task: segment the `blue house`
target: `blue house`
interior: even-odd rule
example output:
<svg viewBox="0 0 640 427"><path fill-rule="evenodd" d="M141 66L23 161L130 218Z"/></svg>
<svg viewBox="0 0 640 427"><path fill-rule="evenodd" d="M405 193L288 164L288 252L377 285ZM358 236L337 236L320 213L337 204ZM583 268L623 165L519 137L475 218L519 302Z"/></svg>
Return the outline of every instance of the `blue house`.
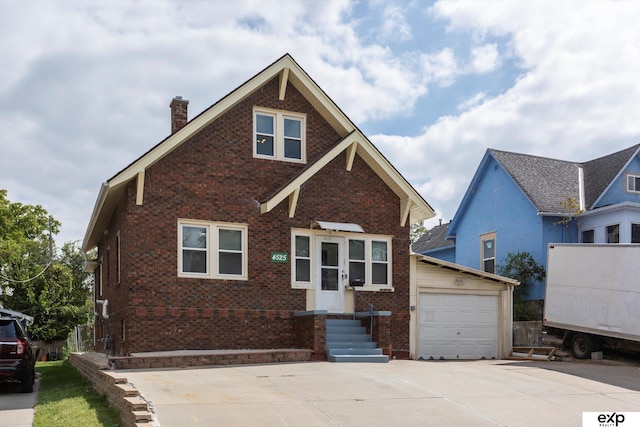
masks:
<svg viewBox="0 0 640 427"><path fill-rule="evenodd" d="M509 253L529 252L540 266L546 267L546 250L549 243L640 243L640 143L624 150L587 162L579 163L490 149L485 154L451 223L442 225L430 236L425 234L412 245L413 251L480 270L493 273ZM544 298L544 283L534 283L528 290L527 300L539 300Z"/></svg>

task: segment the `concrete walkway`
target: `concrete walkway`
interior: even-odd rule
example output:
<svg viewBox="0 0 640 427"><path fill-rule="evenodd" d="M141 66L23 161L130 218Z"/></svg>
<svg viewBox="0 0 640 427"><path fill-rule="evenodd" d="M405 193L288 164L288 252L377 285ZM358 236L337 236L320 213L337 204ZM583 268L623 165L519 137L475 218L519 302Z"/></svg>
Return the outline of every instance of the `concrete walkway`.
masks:
<svg viewBox="0 0 640 427"><path fill-rule="evenodd" d="M32 427L35 413L34 409L36 401L39 384L39 376L38 374L34 387L33 393L19 393L18 386L7 384L0 385L0 427Z"/></svg>
<svg viewBox="0 0 640 427"><path fill-rule="evenodd" d="M611 380L593 381L579 371L588 374L593 365L582 365L570 374L548 369L561 362L511 362L507 361L427 362L395 360L388 364L337 364L317 362L172 370L121 371L151 404L158 422L161 427L220 425L249 426L501 426L582 426L582 412L605 411L640 412L640 391L624 388L626 384L640 383L640 368L636 366L598 366L600 375ZM622 386L615 384L619 378Z"/></svg>

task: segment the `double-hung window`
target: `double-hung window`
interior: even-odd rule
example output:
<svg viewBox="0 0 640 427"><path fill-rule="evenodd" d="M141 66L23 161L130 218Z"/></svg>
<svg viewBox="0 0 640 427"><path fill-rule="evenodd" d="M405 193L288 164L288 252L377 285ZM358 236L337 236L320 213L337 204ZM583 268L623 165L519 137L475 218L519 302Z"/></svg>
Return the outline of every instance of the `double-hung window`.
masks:
<svg viewBox="0 0 640 427"><path fill-rule="evenodd" d="M495 246L496 242L496 233L488 233L480 237L481 243L481 251L482 271L490 273L495 274L496 268L496 250Z"/></svg>
<svg viewBox="0 0 640 427"><path fill-rule="evenodd" d="M256 108L254 111L254 157L296 162L306 162L305 134L306 130L305 125L305 115L296 113L274 110Z"/></svg>
<svg viewBox="0 0 640 427"><path fill-rule="evenodd" d="M636 193L640 193L640 175L636 174L628 174L627 177L627 186L626 190L629 192Z"/></svg>
<svg viewBox="0 0 640 427"><path fill-rule="evenodd" d="M247 280L247 225L236 224L180 220L178 226L179 241L178 268L178 275L182 277L197 277L236 280Z"/></svg>
<svg viewBox="0 0 640 427"><path fill-rule="evenodd" d="M348 241L348 254L349 268L348 272L349 283L353 286L391 286L391 277L390 258L391 240L374 237L364 237L362 238L350 238Z"/></svg>
<svg viewBox="0 0 640 427"><path fill-rule="evenodd" d="M303 286L310 284L312 280L311 265L311 236L309 235L294 234L293 238L294 252L294 263L293 282Z"/></svg>

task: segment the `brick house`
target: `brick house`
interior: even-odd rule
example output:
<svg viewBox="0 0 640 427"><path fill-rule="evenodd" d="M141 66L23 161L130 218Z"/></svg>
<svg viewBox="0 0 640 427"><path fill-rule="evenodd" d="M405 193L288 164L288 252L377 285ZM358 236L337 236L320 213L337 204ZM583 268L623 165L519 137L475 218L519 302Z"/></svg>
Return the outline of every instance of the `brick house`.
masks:
<svg viewBox="0 0 640 427"><path fill-rule="evenodd" d="M82 244L85 252L97 248L97 259L89 264L95 273L96 347L102 349L104 336L110 335L112 355L121 356L141 352L190 349L261 349L308 348L324 356L325 319L351 317L360 312L370 313L377 321L369 323L380 347L393 348L397 355L408 355L410 327L410 254L409 224L434 216L432 208L398 172L291 57L288 53L191 120L187 120L187 101L177 96L171 103L171 134L102 185Z"/></svg>

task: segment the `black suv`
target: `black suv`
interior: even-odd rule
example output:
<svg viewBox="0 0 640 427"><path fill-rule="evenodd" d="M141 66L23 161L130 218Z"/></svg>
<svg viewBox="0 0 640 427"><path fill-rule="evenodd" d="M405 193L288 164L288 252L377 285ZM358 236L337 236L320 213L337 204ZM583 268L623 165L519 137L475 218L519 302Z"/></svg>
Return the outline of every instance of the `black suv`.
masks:
<svg viewBox="0 0 640 427"><path fill-rule="evenodd" d="M20 384L20 391L24 393L32 393L35 380L35 368L36 356L33 348L19 320L12 317L4 317L0 316L0 382L16 382Z"/></svg>

